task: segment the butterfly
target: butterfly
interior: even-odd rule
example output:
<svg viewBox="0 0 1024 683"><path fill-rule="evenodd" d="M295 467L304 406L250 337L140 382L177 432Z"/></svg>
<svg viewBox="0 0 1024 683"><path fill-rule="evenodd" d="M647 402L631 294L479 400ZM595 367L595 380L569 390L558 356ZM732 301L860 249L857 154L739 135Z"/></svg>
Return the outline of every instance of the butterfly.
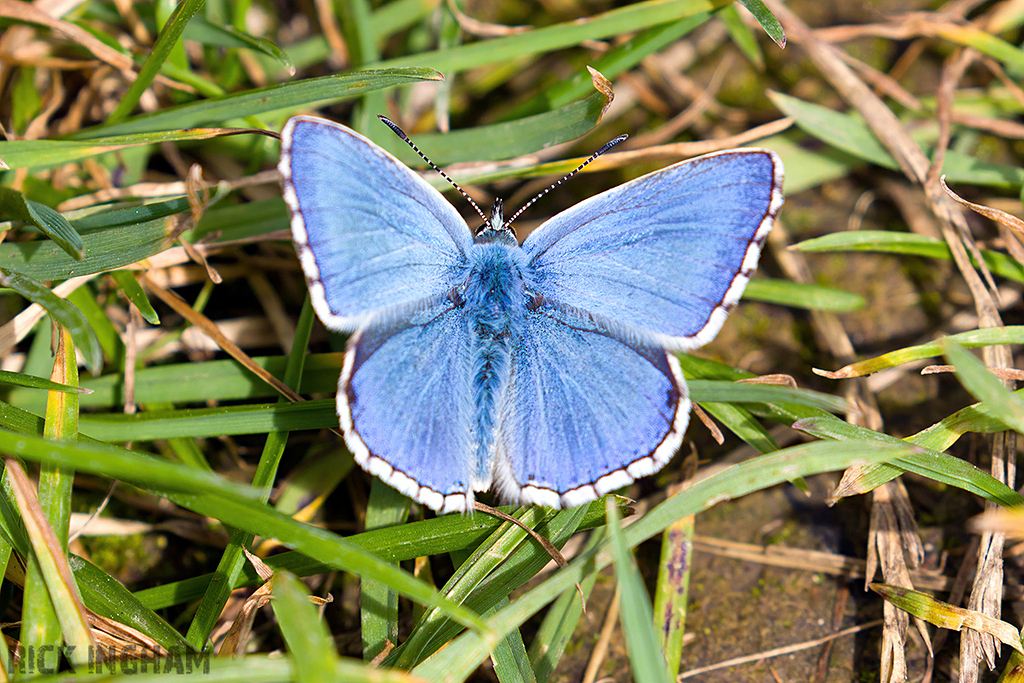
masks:
<svg viewBox="0 0 1024 683"><path fill-rule="evenodd" d="M591 197L547 220L520 244L502 216L499 201L475 236L457 210L420 176L370 140L344 126L320 118L296 116L283 129L279 168L294 241L316 313L328 329L351 333L339 382L337 408L345 440L359 465L399 491L440 513L472 510L476 493L494 488L503 499L560 508L586 503L661 469L680 447L692 404L675 352L691 350L712 341L744 291L782 202L783 164L774 152L757 149L729 150L678 163Z"/></svg>

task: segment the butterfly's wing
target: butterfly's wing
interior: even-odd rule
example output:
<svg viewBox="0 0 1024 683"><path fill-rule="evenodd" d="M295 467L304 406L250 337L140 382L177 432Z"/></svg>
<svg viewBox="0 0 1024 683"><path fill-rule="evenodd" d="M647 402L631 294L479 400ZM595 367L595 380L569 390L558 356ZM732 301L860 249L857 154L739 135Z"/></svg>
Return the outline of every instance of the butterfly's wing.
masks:
<svg viewBox="0 0 1024 683"><path fill-rule="evenodd" d="M639 338L677 350L695 348L711 341L742 294L782 201L782 163L774 153L766 150L732 150L689 160L650 174L593 197L553 217L529 236L523 244L537 276L536 293L544 299L588 312L631 328Z"/></svg>
<svg viewBox="0 0 1024 683"><path fill-rule="evenodd" d="M373 321L351 338L339 384L337 407L346 442L360 466L404 494L438 511L463 511L472 505L472 490L486 488L490 482L473 482L470 474L472 446L472 396L468 325L462 308L446 300L420 310L403 320Z"/></svg>
<svg viewBox="0 0 1024 683"><path fill-rule="evenodd" d="M688 421L690 402L677 359L660 348L643 346L622 338L586 314L541 306L529 314L517 330L510 357L510 379L501 397L497 436L497 465L495 475L500 490L507 498L556 507L582 504L659 470L679 448Z"/></svg>
<svg viewBox="0 0 1024 683"><path fill-rule="evenodd" d="M293 237L317 313L326 326L338 330L353 330L372 316L388 310L399 311L425 300L433 300L452 289L473 240L469 229L454 207L423 179L378 146L348 128L322 119L301 116L290 119L283 129L280 164L284 197L290 211Z"/></svg>

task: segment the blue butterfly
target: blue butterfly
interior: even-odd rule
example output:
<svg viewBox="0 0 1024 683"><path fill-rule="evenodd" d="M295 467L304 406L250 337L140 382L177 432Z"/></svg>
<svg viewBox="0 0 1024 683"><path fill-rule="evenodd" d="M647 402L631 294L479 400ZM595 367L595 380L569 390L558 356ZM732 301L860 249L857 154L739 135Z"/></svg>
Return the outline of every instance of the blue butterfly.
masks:
<svg viewBox="0 0 1024 683"><path fill-rule="evenodd" d="M661 469L680 446L690 413L688 390L674 352L694 349L712 340L743 293L781 204L783 167L774 152L754 149L730 150L675 164L585 200L542 224L520 246L497 206L475 237L455 208L415 172L357 132L323 119L298 116L284 126L279 167L294 240L316 312L329 329L352 333L339 382L337 409L347 445L363 469L437 512L472 510L475 493L495 488L504 499L561 508L586 503Z"/></svg>

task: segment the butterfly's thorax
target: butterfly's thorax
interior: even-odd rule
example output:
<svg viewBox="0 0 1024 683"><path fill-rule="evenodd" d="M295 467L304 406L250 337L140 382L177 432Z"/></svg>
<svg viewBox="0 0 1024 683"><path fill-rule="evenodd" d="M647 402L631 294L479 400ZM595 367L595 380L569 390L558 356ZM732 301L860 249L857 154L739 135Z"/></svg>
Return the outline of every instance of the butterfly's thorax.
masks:
<svg viewBox="0 0 1024 683"><path fill-rule="evenodd" d="M527 307L529 268L526 255L517 245L498 240L474 244L469 255L471 267L460 292L469 328L470 343L469 347L473 365L472 374L474 421L474 475L482 482L489 482L496 406L502 388L508 379L510 350L515 332L521 326Z"/></svg>

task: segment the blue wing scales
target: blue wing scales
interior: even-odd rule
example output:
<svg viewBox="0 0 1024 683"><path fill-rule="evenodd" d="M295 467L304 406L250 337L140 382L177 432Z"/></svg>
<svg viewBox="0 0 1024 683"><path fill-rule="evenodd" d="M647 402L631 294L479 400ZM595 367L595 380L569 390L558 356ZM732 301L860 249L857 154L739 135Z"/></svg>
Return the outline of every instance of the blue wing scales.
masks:
<svg viewBox="0 0 1024 683"><path fill-rule="evenodd" d="M472 243L471 231L453 206L419 176L378 146L347 128L322 119L301 116L290 119L282 131L282 151L279 167L283 180L284 198L290 210L293 237L310 289L313 303L322 321L331 329L352 331L375 314L391 310L399 315L405 308L446 293L465 264L465 256Z"/></svg>
<svg viewBox="0 0 1024 683"><path fill-rule="evenodd" d="M529 236L523 245L537 274L537 295L566 306L580 309L632 328L652 343L679 350L695 348L711 341L743 292L781 203L782 165L776 154L766 150L732 150L683 162L640 178L586 200L550 219Z"/></svg>
<svg viewBox="0 0 1024 683"><path fill-rule="evenodd" d="M660 469L673 455L683 439L691 404L677 360L660 348L639 346L620 338L589 317L551 308L531 313L512 346L509 383L502 395L498 426L496 480L500 491L508 498L557 507L583 504Z"/></svg>
<svg viewBox="0 0 1024 683"><path fill-rule="evenodd" d="M470 458L473 451L471 369L467 325L463 310L446 300L415 312L408 320L369 325L352 337L339 384L337 408L347 445L363 468L408 496L438 511L464 511L472 502L472 490L486 488L490 482L472 482Z"/></svg>

